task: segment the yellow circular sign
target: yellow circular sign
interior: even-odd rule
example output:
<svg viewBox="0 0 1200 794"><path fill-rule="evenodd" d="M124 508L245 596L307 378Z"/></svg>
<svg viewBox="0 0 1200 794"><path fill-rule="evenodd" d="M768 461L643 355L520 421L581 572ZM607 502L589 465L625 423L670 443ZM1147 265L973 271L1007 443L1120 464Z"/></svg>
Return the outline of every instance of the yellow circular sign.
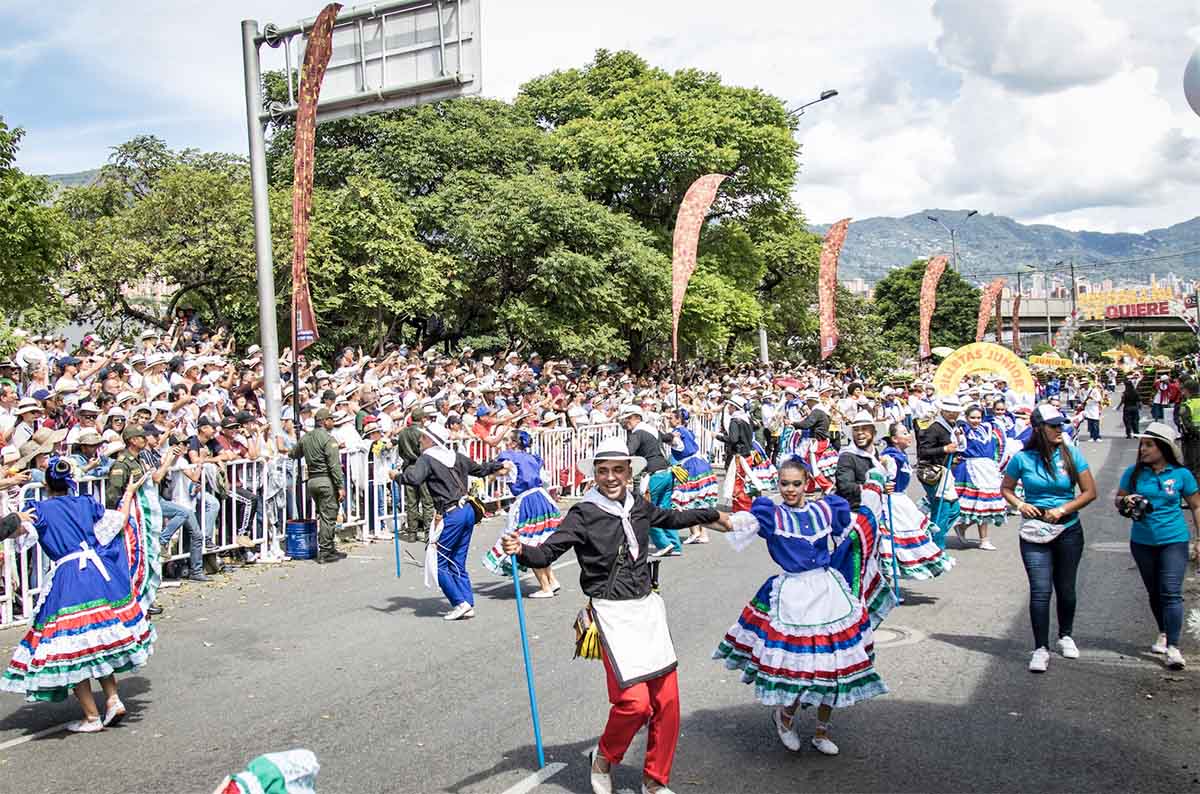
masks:
<svg viewBox="0 0 1200 794"><path fill-rule="evenodd" d="M1024 396L1031 404L1035 393L1034 379L1024 361L1007 348L988 342L977 342L960 347L943 360L935 372L933 385L937 394L947 396L956 394L959 385L963 378L971 375L993 373L1003 377L1012 392Z"/></svg>

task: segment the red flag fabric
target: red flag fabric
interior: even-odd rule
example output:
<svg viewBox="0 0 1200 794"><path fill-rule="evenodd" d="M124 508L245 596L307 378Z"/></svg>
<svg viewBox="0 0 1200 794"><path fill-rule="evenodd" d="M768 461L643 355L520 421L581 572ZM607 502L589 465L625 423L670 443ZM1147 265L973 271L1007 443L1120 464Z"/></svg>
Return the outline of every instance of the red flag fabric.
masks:
<svg viewBox="0 0 1200 794"><path fill-rule="evenodd" d="M998 277L986 286L981 294L977 320L976 342L982 342L990 319L993 307L1005 284L1005 278Z"/></svg>
<svg viewBox="0 0 1200 794"><path fill-rule="evenodd" d="M721 183L728 176L721 174L707 174L695 180L686 192L677 215L673 239L672 282L672 344L673 358L678 359L678 326L688 283L696 267L699 235L701 228Z"/></svg>
<svg viewBox="0 0 1200 794"><path fill-rule="evenodd" d="M343 5L332 2L320 12L307 39L298 92L298 107L295 123L293 204L293 259L292 272L293 286L292 331L294 353L298 354L319 338L312 306L306 267L306 251L308 242L315 153L315 134L317 107L321 84L332 52L332 35L335 18Z"/></svg>
<svg viewBox="0 0 1200 794"><path fill-rule="evenodd" d="M827 233L822 248L819 264L818 293L819 313L820 355L822 360L828 358L835 350L838 340L838 330L836 320L836 299L838 259L847 234L850 218L845 218L832 225Z"/></svg>
<svg viewBox="0 0 1200 794"><path fill-rule="evenodd" d="M938 284L948 262L947 256L937 255L928 261L922 282L919 299L919 319L920 325L919 356L922 360L931 357L930 332L930 326L936 303L936 292Z"/></svg>
<svg viewBox="0 0 1200 794"><path fill-rule="evenodd" d="M1021 348L1020 336L1019 315L1021 300L1021 296L1018 292L1013 298L1011 323L1012 329L1012 349L1015 354L1020 355L1022 351Z"/></svg>

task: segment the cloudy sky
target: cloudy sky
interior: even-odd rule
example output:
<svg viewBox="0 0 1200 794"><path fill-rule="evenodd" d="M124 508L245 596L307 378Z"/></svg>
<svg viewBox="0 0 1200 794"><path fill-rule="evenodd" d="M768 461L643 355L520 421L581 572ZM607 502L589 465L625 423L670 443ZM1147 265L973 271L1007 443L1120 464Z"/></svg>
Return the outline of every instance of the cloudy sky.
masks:
<svg viewBox="0 0 1200 794"><path fill-rule="evenodd" d="M812 221L908 214L925 207L968 208L1079 229L1138 232L1200 216L1200 119L1189 108L1182 93L1182 70L1200 38L1200 1L1160 0L1142 4L1121 0L774 0L740 4L703 0L484 0L484 94L510 99L524 80L553 69L586 63L596 48L630 48L664 68L696 67L719 72L730 84L757 85L797 105L832 87L841 95L806 112L798 135L805 148L796 198ZM160 135L172 146L245 152L239 21L248 16L284 24L315 13L321 0L105 0L101 2L0 0L0 116L28 131L19 163L39 174L96 168L114 145L142 132Z"/></svg>

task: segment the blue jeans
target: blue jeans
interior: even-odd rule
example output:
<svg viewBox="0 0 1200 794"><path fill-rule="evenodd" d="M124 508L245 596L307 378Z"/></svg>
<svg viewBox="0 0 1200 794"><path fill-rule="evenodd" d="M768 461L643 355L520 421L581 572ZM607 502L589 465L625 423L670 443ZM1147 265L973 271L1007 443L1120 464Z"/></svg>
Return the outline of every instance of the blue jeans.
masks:
<svg viewBox="0 0 1200 794"><path fill-rule="evenodd" d="M1088 432L1092 441L1099 441L1101 437L1100 420L1088 418L1087 421Z"/></svg>
<svg viewBox="0 0 1200 794"><path fill-rule="evenodd" d="M1164 405L1160 403L1151 403L1152 419L1161 421L1164 417Z"/></svg>
<svg viewBox="0 0 1200 794"><path fill-rule="evenodd" d="M1059 637L1071 636L1076 606L1076 577L1084 546L1084 535L1081 523L1076 523L1050 542L1041 544L1020 540L1020 551L1030 586L1030 616L1036 648L1049 647L1049 606L1051 595L1055 595Z"/></svg>
<svg viewBox="0 0 1200 794"><path fill-rule="evenodd" d="M204 537L201 533L197 519L193 511L182 505L166 500L160 500L164 524L160 537L160 543L164 544L168 543L181 526L187 525L187 534L190 542L189 547L189 565L192 573L199 573L203 568L203 553Z"/></svg>
<svg viewBox="0 0 1200 794"><path fill-rule="evenodd" d="M1183 593L1183 582L1186 574L1189 552L1189 542L1185 541L1156 545L1141 544L1131 541L1130 548L1149 597L1150 606L1160 632L1166 634L1168 646L1178 646L1184 618Z"/></svg>

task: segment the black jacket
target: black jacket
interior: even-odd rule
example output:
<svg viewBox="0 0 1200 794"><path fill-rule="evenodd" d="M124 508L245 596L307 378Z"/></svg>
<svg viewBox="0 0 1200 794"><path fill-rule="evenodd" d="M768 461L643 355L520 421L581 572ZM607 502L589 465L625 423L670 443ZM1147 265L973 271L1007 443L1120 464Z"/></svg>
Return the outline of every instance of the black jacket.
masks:
<svg viewBox="0 0 1200 794"><path fill-rule="evenodd" d="M858 508L861 502L861 486L867 481L867 474L875 464L869 459L847 450L842 452L838 459L835 477L836 493L850 503L851 508Z"/></svg>
<svg viewBox="0 0 1200 794"><path fill-rule="evenodd" d="M645 474L651 474L669 467L663 451L661 438L642 430L636 430L628 434L627 444L631 455L644 457L646 461Z"/></svg>
<svg viewBox="0 0 1200 794"><path fill-rule="evenodd" d="M929 427L921 431L918 437L918 463L926 463L944 465L949 454L945 452L944 447L953 441L952 435L940 421L936 419Z"/></svg>
<svg viewBox="0 0 1200 794"><path fill-rule="evenodd" d="M630 519L639 545L638 559L630 561L627 553L621 555L620 564L613 567L626 540L620 519L587 502L579 502L567 512L556 531L539 546L523 546L518 558L521 565L534 568L545 568L569 549L574 549L580 565L580 585L586 596L614 600L627 600L643 598L651 592L651 575L649 563L649 531L651 526L667 529L680 529L718 521L719 512L711 509L674 511L657 508L639 495L635 495ZM613 581L610 592L608 585L611 572Z"/></svg>
<svg viewBox="0 0 1200 794"><path fill-rule="evenodd" d="M794 428L800 430L809 430L812 438L820 440L826 440L830 438L829 430L831 422L830 417L823 408L815 407L811 413L802 420L793 424Z"/></svg>
<svg viewBox="0 0 1200 794"><path fill-rule="evenodd" d="M731 419L727 433L716 435L718 439L723 441L725 445L725 458L727 466L731 465L735 455L748 456L753 452L753 432L750 424L738 419Z"/></svg>
<svg viewBox="0 0 1200 794"><path fill-rule="evenodd" d="M458 477L449 469L426 454L420 455L412 465L405 467L398 479L403 484L409 486L419 486L423 484L428 488L435 510L442 514L455 507L465 494L468 476L485 477L498 471L504 466L504 462L499 460L483 463L477 462L460 453L456 453L455 468Z"/></svg>

